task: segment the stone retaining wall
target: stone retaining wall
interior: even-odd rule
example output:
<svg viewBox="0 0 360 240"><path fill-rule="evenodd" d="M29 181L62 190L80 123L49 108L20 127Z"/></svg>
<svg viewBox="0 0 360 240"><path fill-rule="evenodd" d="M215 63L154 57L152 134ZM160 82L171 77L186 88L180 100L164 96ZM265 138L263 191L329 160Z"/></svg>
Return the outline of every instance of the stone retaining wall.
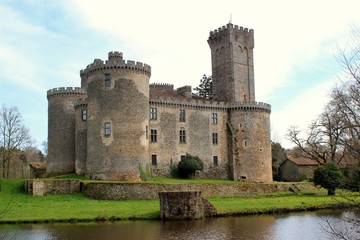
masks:
<svg viewBox="0 0 360 240"><path fill-rule="evenodd" d="M314 189L312 185L304 183L286 184L254 184L250 183L228 184L164 184L142 183L116 183L94 182L84 184L82 191L85 195L91 198L97 199L108 200L142 199L144 200L159 199L158 192L175 191L201 191L203 196L214 194L230 195L252 193L267 193L279 191L297 191L301 190Z"/></svg>
<svg viewBox="0 0 360 240"><path fill-rule="evenodd" d="M53 195L62 194L69 194L76 193L80 192L81 188L80 180L27 180L25 182L25 191L29 194L35 196Z"/></svg>
<svg viewBox="0 0 360 240"><path fill-rule="evenodd" d="M206 213L213 212L213 215L216 215L216 211L214 207L201 196L201 191L173 191L169 192L159 192L160 206L160 212L161 220L190 220L199 219L212 216Z"/></svg>
<svg viewBox="0 0 360 240"><path fill-rule="evenodd" d="M116 200L139 199L146 200L159 199L158 192L179 191L201 191L203 196L214 194L228 195L252 193L269 193L279 191L288 191L290 190L294 192L302 190L312 190L316 188L313 185L304 183L299 183L267 184L245 183L221 184L166 184L144 183L130 183L108 182L94 182L82 183L78 180L52 180L25 180L25 190L28 194L36 196L63 194L69 194L82 192L87 196L94 199L105 200Z"/></svg>

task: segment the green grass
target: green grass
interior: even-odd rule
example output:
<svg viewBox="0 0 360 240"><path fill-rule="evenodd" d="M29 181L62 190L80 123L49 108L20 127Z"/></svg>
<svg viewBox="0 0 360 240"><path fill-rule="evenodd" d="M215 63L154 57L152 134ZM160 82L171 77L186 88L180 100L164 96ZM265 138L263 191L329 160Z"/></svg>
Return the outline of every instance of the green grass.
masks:
<svg viewBox="0 0 360 240"><path fill-rule="evenodd" d="M317 209L330 208L331 206L336 207L334 206L340 207L341 203L344 202L342 198L338 196L334 198L326 195L321 195L317 194L311 195L293 195L280 196L276 197L270 197L240 198L231 198L213 197L207 198L214 206L217 210L219 214L227 215L230 213L244 214L267 213L271 212L288 211L313 210Z"/></svg>
<svg viewBox="0 0 360 240"><path fill-rule="evenodd" d="M28 195L22 191L23 181L15 180L1 180L2 190L0 193L0 221L5 222L40 222L63 221L90 221L106 219L156 219L160 216L158 200L137 200L115 201L107 201L90 199L81 194L63 195L37 196Z"/></svg>
<svg viewBox="0 0 360 240"><path fill-rule="evenodd" d="M116 220L139 219L159 219L160 215L160 208L159 200L128 200L114 201L96 200L85 197L83 194L40 196L35 196L27 195L23 190L24 180L5 179L7 180L0 180L1 187L0 196L0 223L32 222L77 221ZM229 215L248 214L276 212L284 209L289 210L299 210L320 209L326 207L338 205L344 199L339 196L335 197L327 196L325 190L320 191L308 191L295 194L291 192L280 192L264 194L215 195L208 196L206 197L215 207L220 215ZM168 182L170 180L156 179L155 182L159 183L181 183L187 180L173 180L173 182ZM198 183L219 183L215 180L202 180ZM359 194L353 196L359 201L360 199Z"/></svg>

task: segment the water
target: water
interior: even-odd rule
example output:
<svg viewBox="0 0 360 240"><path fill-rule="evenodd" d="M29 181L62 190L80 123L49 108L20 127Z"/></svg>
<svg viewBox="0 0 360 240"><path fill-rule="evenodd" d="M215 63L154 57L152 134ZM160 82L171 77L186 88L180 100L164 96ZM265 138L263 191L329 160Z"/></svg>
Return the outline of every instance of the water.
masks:
<svg viewBox="0 0 360 240"><path fill-rule="evenodd" d="M112 223L81 223L73 224L69 223L39 224L0 225L0 239L35 240L43 239L50 240L56 239L63 240L69 239L84 240L98 239L105 240L111 239L142 240L162 239L181 240L185 239L188 240L198 239L207 240L235 239L278 240L289 239L293 240L314 239L332 239L324 229L326 226L326 218L338 226L342 226L337 221L349 214L348 212L320 211L318 212L289 214L283 215L267 215L243 217L238 217L216 218L193 221L171 221L167 222L155 221L123 221Z"/></svg>

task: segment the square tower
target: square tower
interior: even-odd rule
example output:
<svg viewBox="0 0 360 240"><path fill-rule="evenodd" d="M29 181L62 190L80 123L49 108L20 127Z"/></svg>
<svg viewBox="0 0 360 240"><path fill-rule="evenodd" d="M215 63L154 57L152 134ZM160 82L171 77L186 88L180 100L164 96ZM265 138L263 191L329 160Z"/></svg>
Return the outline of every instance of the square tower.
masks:
<svg viewBox="0 0 360 240"><path fill-rule="evenodd" d="M254 30L241 27L228 23L226 26L210 32L208 43L211 49L212 72L213 86L213 99L219 101L224 101L238 103L251 102L255 102L254 75L253 57L254 39Z"/></svg>

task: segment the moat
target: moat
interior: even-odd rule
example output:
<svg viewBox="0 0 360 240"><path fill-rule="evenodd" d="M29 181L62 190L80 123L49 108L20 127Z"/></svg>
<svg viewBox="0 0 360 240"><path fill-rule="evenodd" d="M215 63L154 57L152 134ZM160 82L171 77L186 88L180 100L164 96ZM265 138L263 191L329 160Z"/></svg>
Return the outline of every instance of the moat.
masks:
<svg viewBox="0 0 360 240"><path fill-rule="evenodd" d="M110 239L127 239L131 240L144 239L170 239L174 240L189 239L260 239L290 239L294 240L299 239L332 239L322 228L327 225L323 219L329 219L333 222L336 222L349 213L341 211L327 211L296 213L280 215L266 215L242 217L213 218L194 221L171 221L167 222L155 221L123 221L112 223L89 223L73 224L67 223L45 224L0 225L0 238L3 239L33 240L44 239L76 239L80 240L101 239L105 240Z"/></svg>

